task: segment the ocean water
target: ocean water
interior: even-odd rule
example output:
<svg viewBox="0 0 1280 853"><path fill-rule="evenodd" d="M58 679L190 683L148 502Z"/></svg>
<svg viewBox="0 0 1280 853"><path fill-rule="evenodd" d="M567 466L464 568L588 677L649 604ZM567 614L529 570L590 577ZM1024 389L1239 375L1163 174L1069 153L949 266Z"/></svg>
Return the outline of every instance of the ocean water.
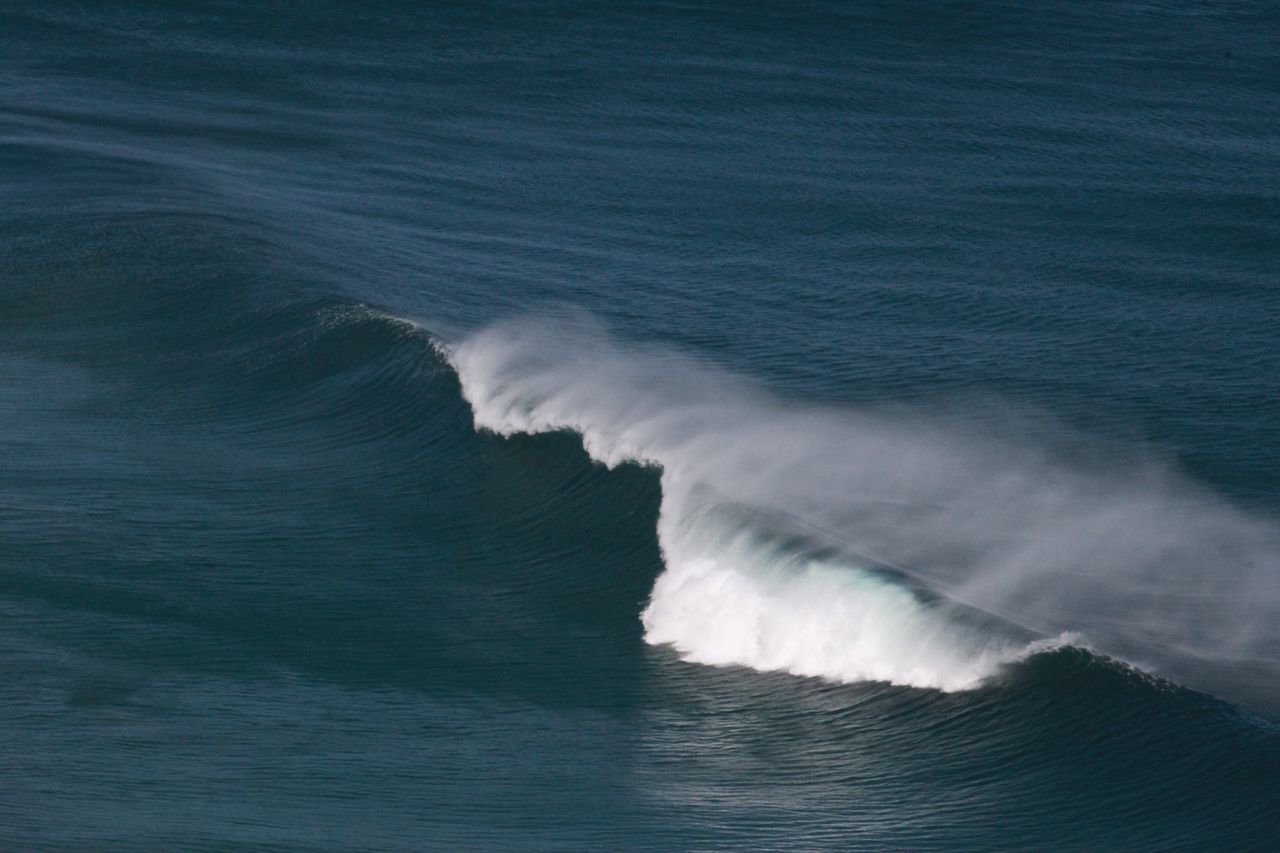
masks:
<svg viewBox="0 0 1280 853"><path fill-rule="evenodd" d="M825 849L1276 849L1280 829L1280 6L1251 2L467 3L50 2L0 4L0 840L5 850Z"/></svg>

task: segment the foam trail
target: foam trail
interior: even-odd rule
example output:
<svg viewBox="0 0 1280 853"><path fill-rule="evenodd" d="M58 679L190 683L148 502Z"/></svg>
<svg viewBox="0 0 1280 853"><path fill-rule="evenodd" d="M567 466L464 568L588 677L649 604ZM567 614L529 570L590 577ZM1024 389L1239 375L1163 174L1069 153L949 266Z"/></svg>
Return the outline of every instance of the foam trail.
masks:
<svg viewBox="0 0 1280 853"><path fill-rule="evenodd" d="M795 406L734 376L659 348L619 345L592 321L499 323L444 349L480 428L503 434L576 430L590 456L609 467L630 460L661 468L663 496L658 533L666 567L642 616L649 642L671 644L690 660L854 681L870 679L945 689L971 688L1009 662L1052 643L1040 638L1075 628L1108 651L1144 661L1279 659L1273 628L1280 616L1280 538L1274 523L1245 514L1158 464L1134 462L1099 469L1061 464L1041 441L978 438L927 411L887 413ZM749 513L726 512L725 506L746 506L795 520L796 530L822 531L820 551L764 535ZM911 578L882 571L885 564L911 566ZM960 601L1001 619L980 618Z"/></svg>

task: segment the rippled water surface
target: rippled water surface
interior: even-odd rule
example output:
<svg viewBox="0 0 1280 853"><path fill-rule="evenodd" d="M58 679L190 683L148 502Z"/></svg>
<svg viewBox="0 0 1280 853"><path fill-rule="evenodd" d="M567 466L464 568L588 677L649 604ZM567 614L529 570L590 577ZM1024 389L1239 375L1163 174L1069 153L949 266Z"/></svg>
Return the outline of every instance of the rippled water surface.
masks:
<svg viewBox="0 0 1280 853"><path fill-rule="evenodd" d="M1280 15L1264 3L333 3L54 2L0 5L0 843L5 849L1145 849L1266 849L1280 844L1280 338Z"/></svg>

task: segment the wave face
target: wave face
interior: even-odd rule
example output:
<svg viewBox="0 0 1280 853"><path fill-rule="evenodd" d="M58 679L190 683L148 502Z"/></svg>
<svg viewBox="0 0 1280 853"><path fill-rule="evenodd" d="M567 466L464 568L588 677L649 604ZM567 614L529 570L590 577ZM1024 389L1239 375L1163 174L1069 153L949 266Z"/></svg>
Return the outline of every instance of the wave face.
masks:
<svg viewBox="0 0 1280 853"><path fill-rule="evenodd" d="M591 458L610 467L630 462L661 468L662 503L657 532L666 567L642 616L648 642L671 644L689 661L776 670L846 682L868 680L951 690L971 688L1031 652L1074 639L1153 668L1181 672L1189 659L1220 679L1229 660L1277 661L1273 626L1280 617L1280 542L1275 525L1236 509L1154 461L1065 462L1060 448L1006 425L1004 439L985 438L938 411L862 411L792 404L719 369L660 348L622 345L587 317L562 321L505 321L444 348L479 428L503 435L574 430ZM761 530L753 511L785 518L781 537ZM1080 637L1046 638L1062 631L1079 631Z"/></svg>

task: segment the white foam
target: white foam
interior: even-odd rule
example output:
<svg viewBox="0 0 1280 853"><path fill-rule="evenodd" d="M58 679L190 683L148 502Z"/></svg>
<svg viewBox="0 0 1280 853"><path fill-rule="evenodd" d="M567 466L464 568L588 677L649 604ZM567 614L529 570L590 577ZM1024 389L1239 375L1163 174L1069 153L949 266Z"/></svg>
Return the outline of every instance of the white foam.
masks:
<svg viewBox="0 0 1280 853"><path fill-rule="evenodd" d="M1020 658L1032 648L1027 639L970 618L947 602L923 600L916 590L826 551L813 552L788 542L771 542L745 520L735 523L732 514L716 513L712 504L696 511L686 503L679 518L671 518L664 508L659 533L667 569L658 579L642 618L648 642L672 644L686 660L713 665L739 665L845 682L872 680L948 690L969 689L995 673L1000 665Z"/></svg>

